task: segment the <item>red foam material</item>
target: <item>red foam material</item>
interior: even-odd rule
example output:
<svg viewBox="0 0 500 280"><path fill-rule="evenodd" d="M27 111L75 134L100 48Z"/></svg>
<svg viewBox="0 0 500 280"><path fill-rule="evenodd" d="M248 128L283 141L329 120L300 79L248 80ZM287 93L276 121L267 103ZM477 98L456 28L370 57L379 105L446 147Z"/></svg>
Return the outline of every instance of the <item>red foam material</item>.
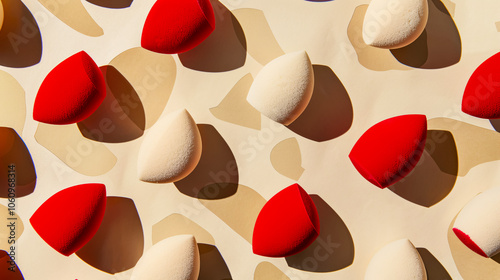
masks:
<svg viewBox="0 0 500 280"><path fill-rule="evenodd" d="M284 257L296 254L305 249L318 237L320 229L319 219L316 207L308 194L298 184L294 184L279 192L266 203L259 214L254 227L252 245L254 254L270 257Z"/></svg>
<svg viewBox="0 0 500 280"><path fill-rule="evenodd" d="M145 22L143 29L141 43L143 48L159 53L172 54L185 52L195 47L208 37L212 33L215 28L215 18L212 6L209 0L157 0L150 11Z"/></svg>
<svg viewBox="0 0 500 280"><path fill-rule="evenodd" d="M98 229L102 221L104 215L106 203L106 190L104 184L90 183L71 187L58 192L45 201L36 211L30 219L30 223L43 240L60 253L66 256L68 256L75 252L85 245L94 235Z"/></svg>
<svg viewBox="0 0 500 280"><path fill-rule="evenodd" d="M469 235L466 234L459 229L455 228L453 228L453 231L457 237L461 240L461 242L465 245L470 249L480 255L484 257L488 258L488 257L484 251L473 241L472 240Z"/></svg>
<svg viewBox="0 0 500 280"><path fill-rule="evenodd" d="M364 178L380 188L385 188L395 183L404 177L414 168L421 156L425 146L427 130L427 121L425 115L404 115L390 118L376 124L370 128L361 136L352 149L349 155L350 160L358 171Z"/></svg>
<svg viewBox="0 0 500 280"><path fill-rule="evenodd" d="M36 97L33 110L33 117L36 121L52 124L69 124L78 122L84 120L89 116L97 109L104 99L106 94L106 87L104 77L96 64L86 52L82 51L75 54L63 61L50 71L42 83Z"/></svg>
<svg viewBox="0 0 500 280"><path fill-rule="evenodd" d="M465 89L462 101L462 111L470 115L481 118L492 119L500 118L500 53L497 53L486 60L475 70L469 79Z"/></svg>

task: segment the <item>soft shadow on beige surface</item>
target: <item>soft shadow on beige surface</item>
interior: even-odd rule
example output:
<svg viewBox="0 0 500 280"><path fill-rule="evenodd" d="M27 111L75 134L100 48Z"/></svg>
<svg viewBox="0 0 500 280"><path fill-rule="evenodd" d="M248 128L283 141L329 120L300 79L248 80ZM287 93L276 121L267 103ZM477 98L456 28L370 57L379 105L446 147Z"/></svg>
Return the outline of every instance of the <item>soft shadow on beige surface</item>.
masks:
<svg viewBox="0 0 500 280"><path fill-rule="evenodd" d="M88 2L93 4L99 6L107 8L112 8L117 9L130 7L131 3L132 5L133 0L87 0Z"/></svg>
<svg viewBox="0 0 500 280"><path fill-rule="evenodd" d="M320 233L317 239L308 247L303 251L295 255L286 258L288 266L301 270L313 272L331 272L340 270L349 266L353 263L355 253L353 240L349 230L339 215L318 195L310 195L318 211L320 222Z"/></svg>
<svg viewBox="0 0 500 280"><path fill-rule="evenodd" d="M195 70L209 72L220 72L233 70L239 68L245 64L247 51L245 35L239 22L234 16L222 3L217 0L211 0L215 16L215 29L209 37L193 49L183 53L178 54L179 59L185 67Z"/></svg>
<svg viewBox="0 0 500 280"><path fill-rule="evenodd" d="M254 280L289 280L291 279L287 276L280 270L275 266L272 264L268 262L262 262L257 265L257 266L254 273Z"/></svg>
<svg viewBox="0 0 500 280"><path fill-rule="evenodd" d="M92 17L87 11L80 0L39 0L40 3L55 16L60 20L66 24L73 29L85 35L89 36L96 37L100 36L104 34L103 29L96 23Z"/></svg>
<svg viewBox="0 0 500 280"><path fill-rule="evenodd" d="M56 156L68 166L81 174L89 176L96 176L104 174L111 170L116 163L117 158L104 144L84 138L81 134L76 124L68 125L52 125L39 123L35 136L36 141Z"/></svg>
<svg viewBox="0 0 500 280"><path fill-rule="evenodd" d="M133 200L128 198L120 197L107 197L104 217L98 230L91 240L75 253L76 255L85 262L93 267L108 273L113 274L118 273L133 268L142 255L144 248L144 238L142 224Z"/></svg>
<svg viewBox="0 0 500 280"><path fill-rule="evenodd" d="M250 243L252 242L253 230L258 214L267 201L258 193L254 190L244 185L239 185L235 194L227 198L214 200L200 199L199 200L205 207L217 216L238 234Z"/></svg>
<svg viewBox="0 0 500 280"><path fill-rule="evenodd" d="M160 241L167 238L178 235L187 234L193 235L198 243L215 244L215 241L213 237L210 233L193 221L181 214L173 213L152 226L152 239L153 245Z"/></svg>
<svg viewBox="0 0 500 280"><path fill-rule="evenodd" d="M8 250L6 251L0 250L0 279L4 280L24 280L24 278L20 269L15 263L13 264L10 262L11 258L7 252ZM11 272L9 269L10 267L14 267L14 272Z"/></svg>
<svg viewBox="0 0 500 280"><path fill-rule="evenodd" d="M265 65L274 59L284 54L284 53L273 34L273 33L268 23L263 11L257 9L245 8L237 9L233 11L234 16L237 18L241 25L245 34L248 54L250 55L262 65Z"/></svg>
<svg viewBox="0 0 500 280"><path fill-rule="evenodd" d="M388 188L401 197L413 203L426 207L430 207L436 204L445 198L452 190L455 184L458 173L459 163L456 144L453 136L449 131L437 130L428 130L425 149L416 167L404 178Z"/></svg>
<svg viewBox="0 0 500 280"><path fill-rule="evenodd" d="M453 280L447 271L439 261L434 256L434 255L425 248L416 248L419 253L424 263L425 268L427 272L427 280Z"/></svg>
<svg viewBox="0 0 500 280"><path fill-rule="evenodd" d="M300 135L311 140L319 142L326 141L339 137L349 130L353 121L353 109L351 101L347 91L340 80L329 66L321 65L313 65L314 74L315 80L313 93L310 101L304 112L293 122L287 126L287 128Z"/></svg>
<svg viewBox="0 0 500 280"><path fill-rule="evenodd" d="M289 138L282 141L275 146L272 150L270 155L270 159L273 166L276 171L281 174L296 181L298 181L305 169L302 166L302 160L300 148L296 138Z"/></svg>
<svg viewBox="0 0 500 280"><path fill-rule="evenodd" d="M139 97L144 109L145 117L145 129L150 128L158 119L161 115L170 97L176 78L176 65L174 60L171 55L158 54L139 47L133 48L123 52L114 58L109 64L115 67L118 71L131 85Z"/></svg>
<svg viewBox="0 0 500 280"><path fill-rule="evenodd" d="M26 106L25 91L15 78L6 72L0 70L0 98L2 101L0 104L0 126L10 127L16 130L18 134L22 135L26 117Z"/></svg>
<svg viewBox="0 0 500 280"><path fill-rule="evenodd" d="M20 217L13 211L14 215L10 215L10 211L9 208L3 205L0 205L0 219L4 224L0 229L0 249L3 250L10 251L9 249L12 244L8 243L10 235L10 228L6 226L11 222L15 222L15 231L14 240L18 240L23 233L24 229L24 225ZM5 279L0 277L1 280Z"/></svg>
<svg viewBox="0 0 500 280"><path fill-rule="evenodd" d="M108 65L100 67L106 82L106 97L96 111L90 116L84 120L78 123L78 127L83 136L95 141L111 143L119 143L133 140L143 135L145 127L145 113L140 99L135 90L121 73L117 69Z"/></svg>
<svg viewBox="0 0 500 280"><path fill-rule="evenodd" d="M42 41L40 31L37 22L31 13L21 0L3 0L0 4L3 4L4 16L3 26L0 30L0 65L10 67L20 68L34 65L40 62L42 54Z"/></svg>
<svg viewBox="0 0 500 280"><path fill-rule="evenodd" d="M200 255L200 270L198 280L231 280L232 278L231 274L224 259L219 251L216 246L208 244L202 244L198 243L198 247Z"/></svg>

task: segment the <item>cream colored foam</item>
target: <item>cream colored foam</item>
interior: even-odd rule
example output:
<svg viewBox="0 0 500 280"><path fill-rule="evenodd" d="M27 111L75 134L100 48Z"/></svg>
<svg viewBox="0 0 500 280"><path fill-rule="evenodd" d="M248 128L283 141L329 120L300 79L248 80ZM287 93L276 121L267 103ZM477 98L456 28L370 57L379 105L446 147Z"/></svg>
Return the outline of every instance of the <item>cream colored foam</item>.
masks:
<svg viewBox="0 0 500 280"><path fill-rule="evenodd" d="M187 110L183 109L171 113L158 121L150 130L145 137L139 151L138 162L138 175L140 180L148 182L160 182L164 183L173 182L183 179L192 172L200 160L202 147L200 133L195 122Z"/></svg>
<svg viewBox="0 0 500 280"><path fill-rule="evenodd" d="M373 0L369 5L363 23L363 39L366 44L377 47L394 49L403 47L409 45L418 38L425 28L428 17L428 4L427 0Z"/></svg>
<svg viewBox="0 0 500 280"><path fill-rule="evenodd" d="M366 271L365 280L426 280L427 278L426 270L422 260L418 252L412 243L407 239L402 239L393 242L380 249L371 260Z"/></svg>
<svg viewBox="0 0 500 280"><path fill-rule="evenodd" d="M135 267L130 280L194 280L198 279L200 268L200 257L196 240L193 235L179 235L165 239L151 247L141 258Z"/></svg>
<svg viewBox="0 0 500 280"><path fill-rule="evenodd" d="M291 123L302 113L309 103L313 91L314 83L314 78L313 69L309 57L305 51L301 51L283 55L275 59L266 65L259 73L255 79L249 91L247 98L248 102L263 114L273 120L280 123L287 125Z"/></svg>

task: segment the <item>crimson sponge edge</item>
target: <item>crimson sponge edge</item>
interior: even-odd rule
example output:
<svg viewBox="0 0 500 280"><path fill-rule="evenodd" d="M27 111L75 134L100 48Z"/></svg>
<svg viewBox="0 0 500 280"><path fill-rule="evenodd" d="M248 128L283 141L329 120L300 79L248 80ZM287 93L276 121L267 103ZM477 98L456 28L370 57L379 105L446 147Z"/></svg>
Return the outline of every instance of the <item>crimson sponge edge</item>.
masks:
<svg viewBox="0 0 500 280"><path fill-rule="evenodd" d="M30 219L30 223L41 238L54 249L65 256L69 256L85 245L94 235L97 231L102 221L106 205L106 190L105 185L96 183L78 185L59 191L44 202L35 212Z"/></svg>
<svg viewBox="0 0 500 280"><path fill-rule="evenodd" d="M253 253L269 257L284 257L296 254L307 248L318 236L320 231L320 225L318 213L315 205L311 198L299 184L293 184L274 195L264 206L258 216L254 228L252 242Z"/></svg>
<svg viewBox="0 0 500 280"><path fill-rule="evenodd" d="M141 46L146 49L155 52L167 54L173 54L185 52L197 46L209 36L215 30L215 17L212 6L209 0L157 0L151 9L147 17L142 31Z"/></svg>
<svg viewBox="0 0 500 280"><path fill-rule="evenodd" d="M33 116L34 120L45 123L62 125L75 123L84 120L93 113L97 109L104 99L106 95L106 87L104 78L99 68L89 55L84 50L71 56L63 61L50 71L43 81L38 91L35 101L33 111Z"/></svg>
<svg viewBox="0 0 500 280"><path fill-rule="evenodd" d="M427 133L427 120L425 115L413 114L415 115L403 115L387 119L376 124L367 130L358 140L350 152L349 157L354 166L363 177L370 182L380 188L385 188L397 182L407 175L417 164L423 152L425 145Z"/></svg>

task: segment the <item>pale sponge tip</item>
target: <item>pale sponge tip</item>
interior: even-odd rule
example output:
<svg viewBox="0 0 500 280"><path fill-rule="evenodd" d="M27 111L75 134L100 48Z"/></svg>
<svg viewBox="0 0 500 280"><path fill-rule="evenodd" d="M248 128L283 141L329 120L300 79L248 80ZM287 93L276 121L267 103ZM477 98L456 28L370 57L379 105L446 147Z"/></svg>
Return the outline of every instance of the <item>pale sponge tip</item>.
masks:
<svg viewBox="0 0 500 280"><path fill-rule="evenodd" d="M187 110L182 109L171 113L164 117L159 119L146 135L140 148L138 158L138 176L140 180L148 182L166 183L178 181L184 178L192 172L200 160L202 151L202 142L200 133L195 122Z"/></svg>
<svg viewBox="0 0 500 280"><path fill-rule="evenodd" d="M298 118L307 106L312 96L314 85L314 75L312 65L308 55L304 50L283 55L268 63L259 73L256 77L250 89L247 97L247 101L264 115L271 119L284 125L288 125Z"/></svg>

